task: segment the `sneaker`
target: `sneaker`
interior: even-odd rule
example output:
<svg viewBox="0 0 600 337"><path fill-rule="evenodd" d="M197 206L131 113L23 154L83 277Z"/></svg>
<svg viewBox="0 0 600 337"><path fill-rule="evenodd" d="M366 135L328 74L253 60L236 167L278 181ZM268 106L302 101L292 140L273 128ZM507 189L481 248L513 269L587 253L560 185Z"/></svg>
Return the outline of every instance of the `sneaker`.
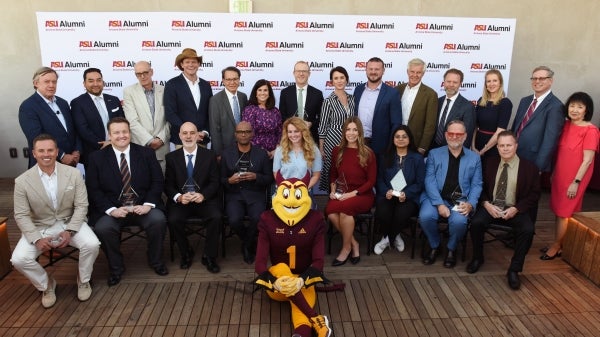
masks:
<svg viewBox="0 0 600 337"><path fill-rule="evenodd" d="M80 301L87 301L91 296L92 292L92 288L90 284L90 282L80 283L79 278L77 282L78 284L77 296Z"/></svg>
<svg viewBox="0 0 600 337"><path fill-rule="evenodd" d="M374 250L375 254L379 255L383 253L384 250L390 246L390 244L389 240L387 236L385 236L375 245Z"/></svg>
<svg viewBox="0 0 600 337"><path fill-rule="evenodd" d="M405 244L400 234L398 234L395 239L394 244L396 248L399 252L403 252L405 248Z"/></svg>
<svg viewBox="0 0 600 337"><path fill-rule="evenodd" d="M49 308L53 306L55 304L56 300L55 287L56 289L56 282L53 278L49 278L47 288L44 292L43 290L42 299L42 304L44 308Z"/></svg>
<svg viewBox="0 0 600 337"><path fill-rule="evenodd" d="M332 333L327 316L321 315L320 315L310 318L310 320L312 324L312 328L317 332L317 336L320 337L330 337Z"/></svg>

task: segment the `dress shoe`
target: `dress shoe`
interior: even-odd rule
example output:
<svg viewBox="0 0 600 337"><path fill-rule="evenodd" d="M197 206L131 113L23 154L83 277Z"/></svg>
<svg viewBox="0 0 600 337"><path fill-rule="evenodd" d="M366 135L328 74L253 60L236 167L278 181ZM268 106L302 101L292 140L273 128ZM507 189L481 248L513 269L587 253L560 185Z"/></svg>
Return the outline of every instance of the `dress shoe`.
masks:
<svg viewBox="0 0 600 337"><path fill-rule="evenodd" d="M483 265L484 261L479 259L473 259L468 265L466 271L470 274L476 273L480 268Z"/></svg>
<svg viewBox="0 0 600 337"><path fill-rule="evenodd" d="M56 287L56 282L53 278L49 278L48 281L47 288L42 294L42 304L44 308L49 308L53 306L56 302L56 295L55 291Z"/></svg>
<svg viewBox="0 0 600 337"><path fill-rule="evenodd" d="M385 236L375 245L374 249L374 253L377 255L378 255L382 254L384 250L390 246L389 238L386 236Z"/></svg>
<svg viewBox="0 0 600 337"><path fill-rule="evenodd" d="M510 288L514 290L518 290L520 287L521 283L519 277L518 272L509 270L507 273L508 285L509 283Z"/></svg>
<svg viewBox="0 0 600 337"><path fill-rule="evenodd" d="M456 259L455 252L452 250L448 250L446 257L444 261L444 267L449 268L453 268L456 264Z"/></svg>
<svg viewBox="0 0 600 337"><path fill-rule="evenodd" d="M115 274L111 273L109 276L108 280L107 278L107 283L109 287L112 286L117 285L121 280L121 274Z"/></svg>
<svg viewBox="0 0 600 337"><path fill-rule="evenodd" d="M432 250L431 248L427 255L423 258L423 264L428 265L434 264L438 255L439 255L439 251L437 248L433 248Z"/></svg>
<svg viewBox="0 0 600 337"><path fill-rule="evenodd" d="M169 274L169 272L165 265L161 265L157 267L155 267L153 268L156 274L161 275L159 276L164 276Z"/></svg>
<svg viewBox="0 0 600 337"><path fill-rule="evenodd" d="M203 265L205 265L207 270L212 273L218 273L220 272L220 268L216 262L215 258L210 257L206 256L203 256L201 261Z"/></svg>
<svg viewBox="0 0 600 337"><path fill-rule="evenodd" d="M360 261L360 256L350 256L349 258L350 262L354 265L358 264Z"/></svg>
<svg viewBox="0 0 600 337"><path fill-rule="evenodd" d="M180 267L180 269L188 269L191 267L194 255L194 251L191 249L189 249L187 253L181 256Z"/></svg>
<svg viewBox="0 0 600 337"><path fill-rule="evenodd" d="M81 301L87 301L91 296L92 292L92 288L90 284L90 282L81 283L78 278L77 282L78 286L77 296L80 302Z"/></svg>
<svg viewBox="0 0 600 337"><path fill-rule="evenodd" d="M400 234L398 234L395 239L394 242L394 244L396 248L399 252L403 252L405 248L405 244Z"/></svg>
<svg viewBox="0 0 600 337"><path fill-rule="evenodd" d="M249 248L247 244L242 244L241 250L244 262L250 265L254 263L255 257L254 255Z"/></svg>
<svg viewBox="0 0 600 337"><path fill-rule="evenodd" d="M541 260L552 260L556 258L556 257L560 257L562 255L562 251L558 251L557 253L551 256L546 253L545 253L541 256L540 257Z"/></svg>
<svg viewBox="0 0 600 337"><path fill-rule="evenodd" d="M332 265L334 267L341 266L345 264L348 260L350 256L349 256L344 260L342 261L337 259L337 258L333 260Z"/></svg>
<svg viewBox="0 0 600 337"><path fill-rule="evenodd" d="M538 250L542 253L546 253L549 249L551 247L547 246L545 246L539 249L541 250Z"/></svg>

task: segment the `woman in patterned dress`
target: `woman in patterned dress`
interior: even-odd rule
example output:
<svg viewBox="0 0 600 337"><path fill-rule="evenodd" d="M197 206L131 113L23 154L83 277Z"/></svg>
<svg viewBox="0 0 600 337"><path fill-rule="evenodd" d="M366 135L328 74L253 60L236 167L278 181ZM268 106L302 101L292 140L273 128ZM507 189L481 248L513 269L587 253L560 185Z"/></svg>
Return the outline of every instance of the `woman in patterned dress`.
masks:
<svg viewBox="0 0 600 337"><path fill-rule="evenodd" d="M319 145L320 151L323 157L323 167L319 184L319 188L324 191L329 191L330 186L329 175L331 164L331 156L333 148L340 144L342 137L342 127L345 120L349 117L353 115L355 108L354 96L345 92L345 88L349 80L348 74L345 68L339 66L334 68L330 72L330 78L335 89L333 93L324 101L322 105L319 129Z"/></svg>
<svg viewBox="0 0 600 337"><path fill-rule="evenodd" d="M279 143L281 137L282 125L282 119L280 111L275 106L275 100L272 88L270 82L262 78L256 82L251 92L247 105L242 114L242 120L251 123L254 134L252 141L252 145L261 147L267 152L272 160L275 149Z"/></svg>

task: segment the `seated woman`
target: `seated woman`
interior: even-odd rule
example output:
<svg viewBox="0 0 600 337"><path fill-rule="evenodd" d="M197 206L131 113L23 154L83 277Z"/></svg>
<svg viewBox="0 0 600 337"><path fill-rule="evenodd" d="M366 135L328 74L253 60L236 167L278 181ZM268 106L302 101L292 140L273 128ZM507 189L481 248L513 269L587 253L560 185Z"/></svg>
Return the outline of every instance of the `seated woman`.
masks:
<svg viewBox="0 0 600 337"><path fill-rule="evenodd" d="M412 133L406 125L401 125L393 131L393 139L379 162L382 166L378 167L377 184L377 196L375 216L376 220L380 225L383 236L382 240L374 246L374 252L379 256L390 244L390 239L394 240L394 246L401 253L404 249L404 243L400 234L400 228L407 225L411 217L418 215L419 203L419 198L423 188L425 173L425 166L423 156L417 152Z"/></svg>
<svg viewBox="0 0 600 337"><path fill-rule="evenodd" d="M373 188L375 184L377 172L376 159L372 150L365 145L362 123L358 117L354 116L347 119L342 128L344 135L339 146L333 149L330 176L331 191L325 212L333 225L341 234L343 242L341 251L333 262L331 266L342 266L349 258L352 264L356 264L360 261L359 244L354 237L354 215L367 212L372 208L374 201L374 195Z"/></svg>

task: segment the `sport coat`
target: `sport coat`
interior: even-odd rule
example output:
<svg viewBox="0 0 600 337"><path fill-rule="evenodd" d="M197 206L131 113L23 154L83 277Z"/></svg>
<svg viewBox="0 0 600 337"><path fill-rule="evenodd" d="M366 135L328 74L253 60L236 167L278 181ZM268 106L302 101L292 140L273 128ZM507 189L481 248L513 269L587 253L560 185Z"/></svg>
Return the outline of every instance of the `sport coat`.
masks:
<svg viewBox="0 0 600 337"><path fill-rule="evenodd" d="M194 163L193 178L198 186L201 193L206 201L217 199L220 184L219 177L219 171L215 153L198 145ZM182 188L186 182L187 178L187 158L185 157L183 148L169 153L166 157L165 186L164 190L169 203L174 203L173 199L175 195L182 192Z"/></svg>
<svg viewBox="0 0 600 337"><path fill-rule="evenodd" d="M224 149L236 143L235 136L235 131L236 125L228 95L225 89L211 97L209 104L209 120L211 139L211 148L219 156L221 155ZM242 112L247 104L247 95L238 90L236 93L237 98L240 109L240 121Z"/></svg>
<svg viewBox="0 0 600 337"><path fill-rule="evenodd" d="M185 122L191 122L195 124L199 131L209 131L209 115L208 113L209 101L213 94L210 84L202 78L198 77L198 82L201 97L199 107L196 106L191 92L183 74L181 74L171 79L165 84L164 95L163 99L166 118L170 124L171 136L170 141L175 144L182 144L178 136L181 125Z"/></svg>
<svg viewBox="0 0 600 337"><path fill-rule="evenodd" d="M450 121L461 120L465 125L467 133L467 137L464 144L471 144L474 130L475 130L475 106L461 95L459 93L453 102L452 106L448 112L443 128L444 132ZM436 134L437 132L437 126L442 113L442 108L447 97L448 96L443 96L438 99L438 109L436 123ZM435 144L435 135L432 144L439 146L448 145L444 136L443 139L441 144Z"/></svg>
<svg viewBox="0 0 600 337"><path fill-rule="evenodd" d="M429 152L426 164L425 189L421 196L421 203L426 199L430 200L432 205L440 205L445 203L441 193L445 182L448 169L449 155L449 148L446 146L433 149ZM459 185L463 195L466 195L469 203L475 207L482 191L482 170L480 156L467 148L463 147L464 155L460 158L459 175Z"/></svg>
<svg viewBox="0 0 600 337"><path fill-rule="evenodd" d="M318 144L319 139L318 134L318 129L322 104L324 99L322 91L310 85L308 85L306 89L306 97L304 107L304 120L312 123L311 124L310 131L314 141ZM293 116L298 116L297 91L296 85L294 84L283 89L280 94L279 107L282 117L282 122Z"/></svg>
<svg viewBox="0 0 600 337"><path fill-rule="evenodd" d="M393 129L402 124L402 114L401 97L395 89L385 83L381 83L381 88L375 105L372 123L372 132L370 147L376 155L383 153L388 144L391 139L391 133ZM355 106L355 115L358 116L358 113L360 100L365 89L366 83L363 83L355 88L354 92Z"/></svg>
<svg viewBox="0 0 600 337"><path fill-rule="evenodd" d="M413 201L418 205L423 188L425 173L425 163L422 155L413 151L409 151L406 156L403 163L403 173L407 186L402 190L405 194L407 199ZM388 168L385 158L381 155L377 169L378 169L376 189L378 199L383 199L389 189L392 189L391 182L400 169L398 160L394 160L393 165Z"/></svg>
<svg viewBox="0 0 600 337"><path fill-rule="evenodd" d="M95 103L87 92L71 100L71 110L75 126L77 133L81 139L83 147L83 152L81 155L81 162L87 165L87 159L91 153L101 148L98 142L106 140L106 126L103 122ZM119 98L113 95L103 94L103 98L107 111L109 120L115 117L125 117Z"/></svg>
<svg viewBox="0 0 600 337"><path fill-rule="evenodd" d="M422 83L421 84L416 95L409 115L408 126L412 133L417 147L426 150L428 150L433 140L436 131L438 104L438 98L436 92L431 88ZM401 98L408 83L403 83L396 87Z"/></svg>
<svg viewBox="0 0 600 337"><path fill-rule="evenodd" d="M90 201L90 221L93 225L101 216L105 215L105 211L113 207L121 207L122 203L118 200L123 188L119 164L112 146L108 146L89 155L85 179ZM164 183L162 171L153 151L149 148L130 143L130 159L128 164L131 172L131 185L139 197L136 204L153 203L158 209L164 209L161 197Z"/></svg>
<svg viewBox="0 0 600 337"><path fill-rule="evenodd" d="M81 142L76 132L69 105L67 101L55 95L57 105L66 122L67 127L66 131L56 114L41 95L36 92L21 103L19 110L19 123L27 139L28 144L31 154L33 151L33 139L42 133L46 133L52 135L56 139L58 147L58 158L60 159L65 153L70 154L75 151L82 151L82 147ZM30 168L36 164L35 158L30 154L28 167Z"/></svg>
<svg viewBox="0 0 600 337"><path fill-rule="evenodd" d="M545 98L537 107L519 136L517 153L520 158L524 158L534 162L541 172L551 172L553 157L555 152L565 119L562 102L551 92ZM533 95L521 98L514 120L512 127L512 131L516 133L525 116L526 112L533 100Z"/></svg>
<svg viewBox="0 0 600 337"><path fill-rule="evenodd" d="M19 228L30 243L42 238L39 227L52 226L57 221L63 221L67 230L80 231L81 224L85 222L88 208L88 200L85 185L81 174L78 169L56 162L57 182L57 207L55 208L44 187L36 164L15 179L14 196L14 217Z"/></svg>
<svg viewBox="0 0 600 337"><path fill-rule="evenodd" d="M257 199L262 201L265 197L265 190L273 181L272 160L270 160L266 151L258 146L252 146L250 151L248 152L249 158L252 164L248 171L256 173L256 181L251 181L243 182L236 184L229 184L228 180L234 173L238 172L237 164L240 156L237 143L224 150L222 156L220 164L221 168L221 181L226 193L226 197L235 197L241 195L246 200Z"/></svg>
<svg viewBox="0 0 600 337"><path fill-rule="evenodd" d="M133 143L144 146L157 137L161 139L165 144L155 151L156 157L159 161L164 161L165 155L169 152L170 128L165 116L163 103L164 87L154 83L154 96L155 110L153 119L143 87L138 83L124 88L123 94L123 107L125 116L130 123L131 139Z"/></svg>

